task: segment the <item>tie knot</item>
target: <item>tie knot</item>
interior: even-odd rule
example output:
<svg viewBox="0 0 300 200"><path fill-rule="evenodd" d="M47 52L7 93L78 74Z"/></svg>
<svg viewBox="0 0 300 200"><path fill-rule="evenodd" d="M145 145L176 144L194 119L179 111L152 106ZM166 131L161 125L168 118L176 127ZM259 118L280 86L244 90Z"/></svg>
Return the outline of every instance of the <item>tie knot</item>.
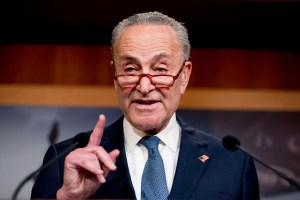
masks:
<svg viewBox="0 0 300 200"><path fill-rule="evenodd" d="M158 137L154 136L147 136L143 137L140 141L140 143L144 145L148 150L151 149L158 149L158 145L160 140Z"/></svg>

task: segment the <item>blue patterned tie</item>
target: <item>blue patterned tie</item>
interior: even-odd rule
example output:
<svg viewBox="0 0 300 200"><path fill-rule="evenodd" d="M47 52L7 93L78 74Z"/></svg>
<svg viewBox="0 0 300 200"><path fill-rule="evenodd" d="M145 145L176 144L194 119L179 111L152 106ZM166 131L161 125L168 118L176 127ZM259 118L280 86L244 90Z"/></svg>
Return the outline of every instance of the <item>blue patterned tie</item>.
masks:
<svg viewBox="0 0 300 200"><path fill-rule="evenodd" d="M148 159L145 165L142 177L141 188L141 199L144 200L166 200L168 197L168 191L165 174L163 161L161 156L158 150L158 144L160 140L158 137L154 136L144 136L140 141L140 143L144 145L148 150Z"/></svg>

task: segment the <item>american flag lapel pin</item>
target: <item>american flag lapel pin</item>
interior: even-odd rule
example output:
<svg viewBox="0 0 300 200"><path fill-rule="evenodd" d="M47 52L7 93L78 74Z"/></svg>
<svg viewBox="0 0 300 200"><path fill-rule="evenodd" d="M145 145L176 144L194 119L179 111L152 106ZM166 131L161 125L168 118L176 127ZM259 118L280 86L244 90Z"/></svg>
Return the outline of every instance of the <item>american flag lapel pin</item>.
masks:
<svg viewBox="0 0 300 200"><path fill-rule="evenodd" d="M204 154L205 155L201 155L198 159L204 163L209 159L209 156L208 156Z"/></svg>

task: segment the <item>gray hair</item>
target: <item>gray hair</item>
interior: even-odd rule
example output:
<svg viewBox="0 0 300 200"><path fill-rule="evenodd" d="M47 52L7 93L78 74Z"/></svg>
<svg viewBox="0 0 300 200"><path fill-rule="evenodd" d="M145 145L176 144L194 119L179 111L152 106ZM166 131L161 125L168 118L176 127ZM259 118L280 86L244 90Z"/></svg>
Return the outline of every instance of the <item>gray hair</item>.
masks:
<svg viewBox="0 0 300 200"><path fill-rule="evenodd" d="M189 60L190 56L190 50L191 46L189 41L188 34L187 30L183 24L170 17L159 12L155 11L156 12L148 12L135 14L127 18L122 21L113 29L112 34L111 44L112 52L113 54L113 47L116 41L119 37L122 32L128 27L134 25L167 25L171 27L175 31L183 53L183 56L185 60Z"/></svg>

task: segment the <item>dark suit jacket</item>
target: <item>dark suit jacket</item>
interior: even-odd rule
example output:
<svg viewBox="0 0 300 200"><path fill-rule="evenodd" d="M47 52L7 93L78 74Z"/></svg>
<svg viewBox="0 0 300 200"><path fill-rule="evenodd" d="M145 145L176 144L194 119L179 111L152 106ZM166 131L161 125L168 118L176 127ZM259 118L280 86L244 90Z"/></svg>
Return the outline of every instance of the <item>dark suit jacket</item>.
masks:
<svg viewBox="0 0 300 200"><path fill-rule="evenodd" d="M192 128L179 119L177 119L182 129L182 135L179 156L175 175L169 199L177 199L232 200L245 199L254 200L259 199L259 190L257 176L253 160L240 151L231 152L224 149L220 140L211 135ZM101 144L108 152L114 149L120 149L120 154L116 161L117 170L109 173L106 179L106 183L101 185L97 192L90 198L107 199L135 199L135 195L131 180L126 157L124 145L124 139L122 117L110 126L106 127L102 139ZM32 189L32 198L55 198L56 192L62 185L63 181L64 157L63 157L46 169L40 173ZM44 159L44 163L51 159L72 144L72 138L49 147ZM198 159L202 155L210 156L207 161L203 162Z"/></svg>

